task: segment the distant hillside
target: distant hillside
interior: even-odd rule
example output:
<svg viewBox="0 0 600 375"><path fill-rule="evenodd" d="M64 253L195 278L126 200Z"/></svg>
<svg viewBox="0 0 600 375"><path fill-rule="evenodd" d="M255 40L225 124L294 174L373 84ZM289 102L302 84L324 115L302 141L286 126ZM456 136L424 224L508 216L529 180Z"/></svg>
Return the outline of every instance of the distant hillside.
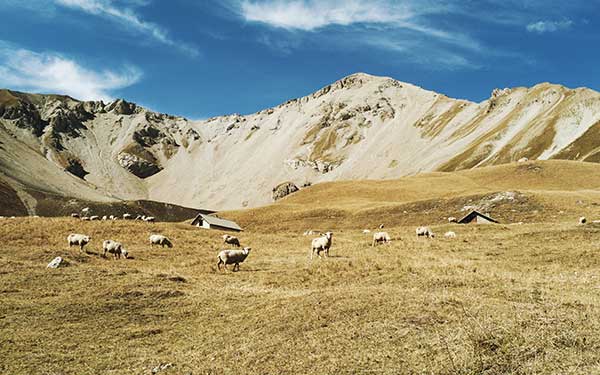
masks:
<svg viewBox="0 0 600 375"><path fill-rule="evenodd" d="M98 202L142 200L160 201L184 206L229 209L260 206L272 202L272 189L283 182L292 182L298 186L340 180L391 179L425 172L461 170L513 162L523 158L546 160L555 159L600 162L600 93L584 88L572 89L545 83L533 87L494 90L489 100L479 103L455 99L392 79L359 73L344 78L307 96L246 116L232 115L197 121L156 113L124 100L110 102L82 102L66 96L30 94L0 89L0 180L18 194L23 204L32 210L36 202L27 197L34 192Z"/></svg>
<svg viewBox="0 0 600 375"><path fill-rule="evenodd" d="M409 225L430 225L447 223L447 218L452 216L460 218L473 209L488 213L505 224L524 222L534 222L572 220L575 224L580 215L600 219L600 175L597 164L565 161L538 161L480 168L464 171L442 173L438 172L392 180L376 180L344 181L319 184L302 190L271 205L254 209L226 212L221 215L238 221L245 228L260 230L290 229L301 231L312 229L322 230L339 228L376 229L381 223L388 226Z"/></svg>

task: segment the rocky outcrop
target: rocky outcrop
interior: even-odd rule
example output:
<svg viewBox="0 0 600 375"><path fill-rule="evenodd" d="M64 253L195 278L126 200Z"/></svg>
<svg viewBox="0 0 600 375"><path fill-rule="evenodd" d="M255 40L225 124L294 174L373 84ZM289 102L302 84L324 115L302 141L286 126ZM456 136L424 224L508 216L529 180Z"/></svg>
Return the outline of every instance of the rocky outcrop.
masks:
<svg viewBox="0 0 600 375"><path fill-rule="evenodd" d="M140 110L136 104L128 102L122 99L118 99L108 105L104 109L105 111L110 112L121 115L131 115L135 113L139 113Z"/></svg>
<svg viewBox="0 0 600 375"><path fill-rule="evenodd" d="M299 189L294 183L290 182L285 182L278 185L272 189L272 197L274 201L276 201L282 198L299 190Z"/></svg>
<svg viewBox="0 0 600 375"><path fill-rule="evenodd" d="M87 174L89 174L89 172L85 170L80 160L73 159L69 159L71 160L68 160L68 164L65 169L68 172L82 179L84 179Z"/></svg>
<svg viewBox="0 0 600 375"><path fill-rule="evenodd" d="M136 176L140 178L146 178L151 176L159 172L162 168L154 162L126 152L121 152L118 156L118 161L121 166Z"/></svg>

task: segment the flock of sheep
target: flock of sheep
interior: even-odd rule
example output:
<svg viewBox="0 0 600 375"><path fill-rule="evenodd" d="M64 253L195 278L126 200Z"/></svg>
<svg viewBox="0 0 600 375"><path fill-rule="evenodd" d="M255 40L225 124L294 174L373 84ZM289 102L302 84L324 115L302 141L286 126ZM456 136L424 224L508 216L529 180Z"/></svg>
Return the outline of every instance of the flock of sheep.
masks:
<svg viewBox="0 0 600 375"><path fill-rule="evenodd" d="M77 218L83 221L98 221L103 220L101 221L113 220L111 221L119 220L119 216L109 215L110 216L105 215L101 217L97 215L81 215L77 213L72 213L71 216L73 218ZM122 220L136 220L148 222L152 222L152 223L156 221L155 217L152 216L138 215L135 218L132 214L126 213L122 215Z"/></svg>
<svg viewBox="0 0 600 375"><path fill-rule="evenodd" d="M233 271L239 271L240 267L240 263L243 263L250 253L251 247L245 247L240 250L236 249L221 250L217 256L217 269L221 272L221 265L226 272L227 270L227 265L234 265ZM310 259L312 260L315 253L320 259L322 251L325 257L329 257L329 253L333 240L333 232L329 232L321 233L316 231L310 230L303 233L309 235L319 234L319 236L311 241ZM114 259L128 258L129 254L120 242L106 239L103 243L103 256L106 257L107 253L113 254ZM80 252L91 241L91 237L83 234L71 234L66 238L70 247L76 245L80 247ZM392 239L388 232L382 231L377 231L373 233L371 246L375 246L381 244L390 243ZM157 245L172 248L173 244L169 238L163 235L154 234L149 237L151 246ZM428 226L418 226L415 231L417 237L435 238L435 234ZM224 244L231 245L238 248L241 247L240 241L237 237L226 234L222 236ZM452 239L458 237L454 231L449 231L444 234L445 238ZM144 217L140 216L135 219L154 222L154 217ZM122 217L126 220L134 220L133 216L125 213ZM578 220L581 225L585 224L587 220L584 216ZM372 232L366 228L363 233L367 234ZM453 218L449 218L449 222L454 222ZM115 220L111 215L108 220ZM90 217L89 220L97 220ZM383 223L379 228L383 229Z"/></svg>
<svg viewBox="0 0 600 375"><path fill-rule="evenodd" d="M103 255L105 258L108 252L113 255L114 259L120 259L121 257L128 258L129 254L127 250L124 248L122 243L112 240L105 240L103 243ZM81 252L83 252L85 246L90 243L92 238L87 235L74 233L67 236L67 240L69 247L75 246L79 246ZM166 246L170 248L173 247L172 243L166 236L153 234L149 238L151 245L161 245L162 247Z"/></svg>

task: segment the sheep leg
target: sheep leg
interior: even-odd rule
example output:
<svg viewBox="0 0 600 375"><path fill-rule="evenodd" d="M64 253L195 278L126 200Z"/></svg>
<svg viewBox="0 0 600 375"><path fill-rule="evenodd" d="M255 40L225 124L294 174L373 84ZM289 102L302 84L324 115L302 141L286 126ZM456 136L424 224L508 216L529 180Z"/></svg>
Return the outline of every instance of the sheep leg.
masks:
<svg viewBox="0 0 600 375"><path fill-rule="evenodd" d="M217 265L219 271L221 271L221 268L222 260L219 258Z"/></svg>
<svg viewBox="0 0 600 375"><path fill-rule="evenodd" d="M233 268L233 272L235 272L239 271L239 263L235 263Z"/></svg>

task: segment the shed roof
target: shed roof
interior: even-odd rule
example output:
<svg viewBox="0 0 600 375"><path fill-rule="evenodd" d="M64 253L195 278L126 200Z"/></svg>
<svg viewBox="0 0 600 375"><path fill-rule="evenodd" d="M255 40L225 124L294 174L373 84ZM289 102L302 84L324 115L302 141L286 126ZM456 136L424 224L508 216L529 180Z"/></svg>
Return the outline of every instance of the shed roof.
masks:
<svg viewBox="0 0 600 375"><path fill-rule="evenodd" d="M471 222L475 217L479 216L491 222L495 223L499 223L498 221L494 219L475 210L469 212L466 216L459 220L458 223L463 224L464 224Z"/></svg>
<svg viewBox="0 0 600 375"><path fill-rule="evenodd" d="M196 218L192 221L192 225L196 225L199 221L201 219L207 222L208 224L216 226L230 229L238 231L242 231L242 228L236 223L232 221L219 218L214 216L201 213L196 216Z"/></svg>

